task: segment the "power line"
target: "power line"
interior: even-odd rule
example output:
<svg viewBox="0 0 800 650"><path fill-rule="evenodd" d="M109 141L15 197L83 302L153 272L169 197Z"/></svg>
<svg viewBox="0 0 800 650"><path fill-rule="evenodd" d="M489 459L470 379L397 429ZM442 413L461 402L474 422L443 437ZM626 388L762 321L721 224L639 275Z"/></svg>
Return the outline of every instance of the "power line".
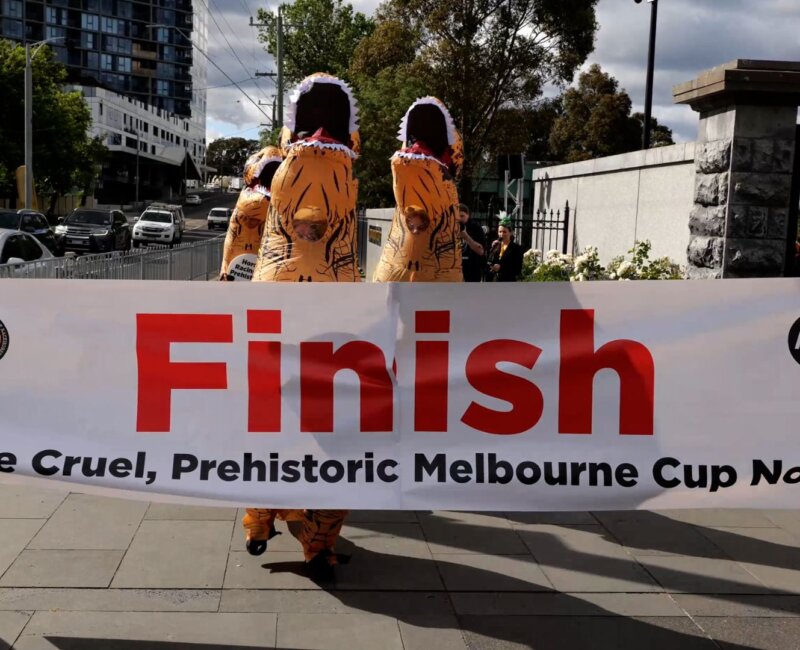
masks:
<svg viewBox="0 0 800 650"><path fill-rule="evenodd" d="M252 97L233 79L201 48L194 42L190 34L178 27L167 25L158 24L148 26L151 28L162 28L173 29L180 33L184 38L188 40L191 45L201 53L206 59L212 65L230 81L232 85L236 86L239 91L266 117L270 117Z"/></svg>

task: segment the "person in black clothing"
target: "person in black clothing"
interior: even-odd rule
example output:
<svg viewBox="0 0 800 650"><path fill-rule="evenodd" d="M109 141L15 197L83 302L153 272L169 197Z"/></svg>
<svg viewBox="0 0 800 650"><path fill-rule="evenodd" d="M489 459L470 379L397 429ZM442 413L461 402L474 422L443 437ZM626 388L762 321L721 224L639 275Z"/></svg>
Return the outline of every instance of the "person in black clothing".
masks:
<svg viewBox="0 0 800 650"><path fill-rule="evenodd" d="M498 239L493 243L489 254L488 263L489 271L487 280L498 282L516 282L521 274L523 262L523 254L522 247L513 241L510 219L501 219L498 229Z"/></svg>
<svg viewBox="0 0 800 650"><path fill-rule="evenodd" d="M470 220L469 208L464 204L459 204L459 212L460 232L462 247L462 269L465 282L481 282L485 260L485 242L482 228Z"/></svg>

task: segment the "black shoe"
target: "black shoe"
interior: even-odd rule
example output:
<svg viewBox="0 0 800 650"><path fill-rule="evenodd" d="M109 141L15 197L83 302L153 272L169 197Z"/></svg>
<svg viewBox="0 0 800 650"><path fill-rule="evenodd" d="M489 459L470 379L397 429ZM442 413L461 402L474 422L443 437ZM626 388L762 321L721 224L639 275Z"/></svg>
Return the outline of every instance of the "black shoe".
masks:
<svg viewBox="0 0 800 650"><path fill-rule="evenodd" d="M329 558L333 555L326 549L317 554L316 556L306 563L310 578L315 582L319 583L326 582L333 582L335 579L335 573L334 566L330 564Z"/></svg>
<svg viewBox="0 0 800 650"><path fill-rule="evenodd" d="M267 549L268 541L281 534L273 525L270 529L268 540L246 540L246 549L249 554L255 556L263 555Z"/></svg>

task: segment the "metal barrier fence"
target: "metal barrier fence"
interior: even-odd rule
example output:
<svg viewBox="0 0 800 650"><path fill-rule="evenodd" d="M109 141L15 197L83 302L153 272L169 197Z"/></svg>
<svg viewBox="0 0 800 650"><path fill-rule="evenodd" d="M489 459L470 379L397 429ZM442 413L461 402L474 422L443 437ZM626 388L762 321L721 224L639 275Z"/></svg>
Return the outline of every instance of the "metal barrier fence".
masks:
<svg viewBox="0 0 800 650"><path fill-rule="evenodd" d="M200 242L183 244L173 248L139 249L124 253L119 252L78 257L51 258L12 265L0 265L0 278L31 279L86 279L109 280L208 280L217 276L221 266L224 237L218 237Z"/></svg>

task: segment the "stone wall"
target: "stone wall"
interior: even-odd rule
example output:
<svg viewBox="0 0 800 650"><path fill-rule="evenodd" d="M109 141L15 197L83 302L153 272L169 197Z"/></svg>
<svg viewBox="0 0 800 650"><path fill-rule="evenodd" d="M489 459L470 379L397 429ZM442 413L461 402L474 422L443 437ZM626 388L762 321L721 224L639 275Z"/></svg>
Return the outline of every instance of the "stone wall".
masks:
<svg viewBox="0 0 800 650"><path fill-rule="evenodd" d="M769 276L780 275L784 265L789 214L788 197L790 193L794 158L796 111L777 108L740 106L704 116L701 121L700 137L710 139L697 145L694 203L689 222L691 238L688 253L690 278L706 278Z"/></svg>
<svg viewBox="0 0 800 650"><path fill-rule="evenodd" d="M687 265L687 246L689 242L689 216L694 201L695 187L695 143L687 143L575 163L542 168L535 171L536 189L535 203L538 208L548 210L563 210L568 200L572 217L567 249L577 252L589 245L598 247L602 262L606 263L616 256L624 254L638 241L650 240L653 245L653 256L668 256L683 266Z"/></svg>

